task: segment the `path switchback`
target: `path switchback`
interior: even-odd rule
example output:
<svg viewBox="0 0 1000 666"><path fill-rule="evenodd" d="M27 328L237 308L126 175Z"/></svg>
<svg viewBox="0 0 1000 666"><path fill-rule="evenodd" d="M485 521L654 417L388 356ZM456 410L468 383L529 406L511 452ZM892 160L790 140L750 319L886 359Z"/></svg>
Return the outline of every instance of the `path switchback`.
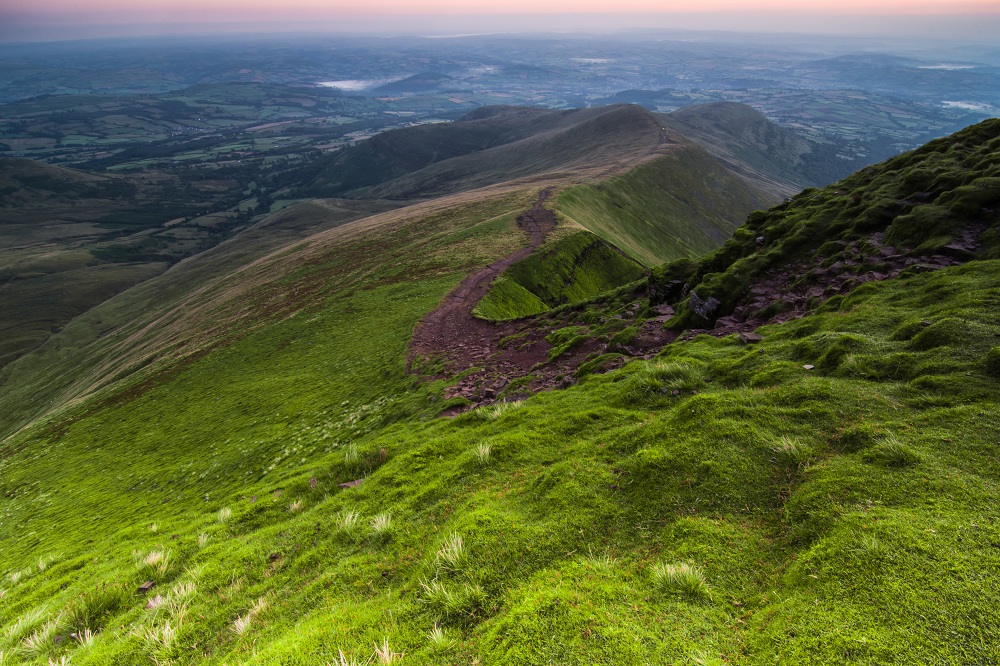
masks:
<svg viewBox="0 0 1000 666"><path fill-rule="evenodd" d="M551 193L548 189L542 191L533 207L516 217L517 226L529 235L529 245L469 275L447 295L436 309L426 315L416 327L411 344L409 358L410 364L417 357L443 358L450 371L460 371L481 363L495 351L491 343L501 326L473 317L472 309L487 292L492 282L510 266L526 258L542 245L556 224L555 213L543 206Z"/></svg>

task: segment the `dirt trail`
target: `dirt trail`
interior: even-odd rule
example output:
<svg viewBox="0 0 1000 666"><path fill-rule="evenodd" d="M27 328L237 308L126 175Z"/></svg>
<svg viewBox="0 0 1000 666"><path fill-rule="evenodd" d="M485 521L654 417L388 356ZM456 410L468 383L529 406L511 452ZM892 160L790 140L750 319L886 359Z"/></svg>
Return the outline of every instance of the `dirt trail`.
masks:
<svg viewBox="0 0 1000 666"><path fill-rule="evenodd" d="M479 364L495 350L493 339L503 327L472 317L471 310L487 292L494 279L510 266L532 254L545 240L556 224L555 213L543 207L551 191L542 190L534 207L516 217L517 226L529 235L529 245L498 261L470 274L446 296L437 308L425 316L415 329L409 352L409 363L419 357L439 358L443 356L449 371L462 370Z"/></svg>
<svg viewBox="0 0 1000 666"><path fill-rule="evenodd" d="M551 191L543 190L533 208L518 216L517 224L530 238L529 245L501 260L471 274L446 296L436 309L424 317L415 329L408 356L408 370L424 377L462 377L444 391L444 397L466 399L466 406L450 409L447 414L454 414L479 405L524 397L538 391L565 387L575 383L574 373L585 360L607 351L606 341L593 337L554 359L547 358L552 345L545 337L554 329L571 324L580 325L569 312L555 319L539 317L495 324L472 317L471 310L487 292L493 280L511 265L529 256L543 243L556 224L555 213L543 207ZM661 331L662 323L667 317L661 316L640 324L634 348L621 349L624 354L647 357L676 337L676 333ZM624 364L624 356L602 368L606 371ZM637 304L626 313L632 321L641 305Z"/></svg>

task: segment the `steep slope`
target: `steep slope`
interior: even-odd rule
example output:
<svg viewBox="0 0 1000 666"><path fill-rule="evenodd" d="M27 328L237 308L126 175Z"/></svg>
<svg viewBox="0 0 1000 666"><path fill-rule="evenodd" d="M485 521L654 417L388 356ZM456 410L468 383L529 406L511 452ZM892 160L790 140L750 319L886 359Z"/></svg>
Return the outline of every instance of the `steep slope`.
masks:
<svg viewBox="0 0 1000 666"><path fill-rule="evenodd" d="M1000 252L1000 119L984 122L873 167L820 190L807 190L770 211L754 213L724 246L707 257L682 280L672 277L675 288L685 281L691 295L683 303L674 326L711 326L721 317L736 314L736 320L753 318L755 311L769 308L774 315L788 309L802 311L809 298L825 297L850 290L862 282L895 275L905 268L928 270L973 258L996 258ZM784 267L785 281L769 285L769 292L753 294L750 289L779 266ZM671 290L664 284L660 290L661 298L668 298Z"/></svg>
<svg viewBox="0 0 1000 666"><path fill-rule="evenodd" d="M164 356L177 360L196 353L198 345L190 345L199 326L209 330L214 323L195 316L191 299L207 299L219 291L218 280L228 278L266 255L321 232L387 209L378 203L335 200L319 200L274 213L231 239L178 264L120 293L109 295L79 315L82 294L80 283L67 286L65 282L43 276L4 284L0 297L10 296L6 312L12 315L4 324L8 343L16 341L14 330L27 330L36 321L28 315L19 320L12 316L32 307L49 311L69 300L77 316L62 324L58 331L43 330L39 346L0 370L0 409L5 415L0 424L0 432L4 435L30 421L92 392L101 386L146 366ZM26 284L47 283L53 292L31 300L35 295Z"/></svg>
<svg viewBox="0 0 1000 666"><path fill-rule="evenodd" d="M561 193L556 204L557 209L571 220L615 245L646 266L653 266L676 258L697 256L715 247L729 236L750 211L775 203L778 199L752 187L696 144L681 140L664 151L664 155L604 181L570 188Z"/></svg>
<svg viewBox="0 0 1000 666"><path fill-rule="evenodd" d="M493 190L345 225L276 252L210 284L170 311L94 342L124 351L129 337L196 350L181 363L153 363L58 414L0 442L0 650L5 663L142 664L314 664L399 658L414 664L816 663L908 663L999 659L998 523L1000 346L1000 261L984 258L873 283L798 320L765 326L758 344L705 336L668 345L658 356L521 401L484 406L451 419L433 417L463 401L443 399L446 381L419 382L405 372L406 344L414 326L469 269L511 252L523 240L511 232L515 216L538 200L538 191ZM929 191L948 222L919 230L935 239L989 220L999 128L994 121L858 176L859 203L881 191L885 206ZM770 257L769 270L791 270L799 258L792 248L843 241L852 228L830 223L855 194L842 188L847 203L811 194L761 216L785 257ZM619 325L633 326L646 308L629 291L545 314L557 342L611 308ZM729 272L723 251L702 263Z"/></svg>
<svg viewBox="0 0 1000 666"><path fill-rule="evenodd" d="M471 312L476 316L493 321L516 319L545 312L559 305L584 301L644 277L641 266L594 234L569 230L565 235L548 243L537 252L512 266L499 277Z"/></svg>

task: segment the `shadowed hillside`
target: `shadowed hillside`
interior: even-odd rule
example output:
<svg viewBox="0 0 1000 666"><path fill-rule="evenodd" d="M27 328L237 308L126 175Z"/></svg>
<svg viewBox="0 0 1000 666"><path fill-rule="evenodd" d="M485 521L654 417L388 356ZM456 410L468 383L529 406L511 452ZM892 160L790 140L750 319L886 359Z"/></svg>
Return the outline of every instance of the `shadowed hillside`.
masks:
<svg viewBox="0 0 1000 666"><path fill-rule="evenodd" d="M667 125L706 148L729 168L742 175L759 187L775 195L789 196L805 186L824 185L846 175L863 164L852 167L850 162L837 157L837 148L832 144L810 139L769 121L752 107L733 103L714 103L686 107L662 116Z"/></svg>
<svg viewBox="0 0 1000 666"><path fill-rule="evenodd" d="M752 186L695 144L685 142L674 146L664 155L604 181L570 188L559 195L557 206L568 218L612 243L645 265L653 266L671 259L696 256L715 247L732 233L749 212L775 202L776 198Z"/></svg>
<svg viewBox="0 0 1000 666"><path fill-rule="evenodd" d="M830 296L857 286L871 273L886 277L904 269L921 270L918 266L940 266L972 258L991 259L1000 256L997 226L1000 220L1000 120L989 120L873 167L869 167L832 186L805 191L774 209L754 213L725 245L692 267L687 289L693 294L682 306L676 325L693 326L710 324L744 306L737 316L751 316L755 307L746 301L755 282L778 266L800 261L806 272L787 276L787 284L772 285L771 310L801 309L803 303L793 304L790 294L781 302L782 292L802 293L819 288L811 297Z"/></svg>
<svg viewBox="0 0 1000 666"><path fill-rule="evenodd" d="M72 319L105 300L166 270L173 263L211 247L224 237L227 229L241 222L235 215L198 219L201 213L224 199L231 185L210 191L185 185L179 179L154 173L137 176L105 175L58 167L31 160L0 158L0 309L5 314L0 322L0 367L36 347Z"/></svg>

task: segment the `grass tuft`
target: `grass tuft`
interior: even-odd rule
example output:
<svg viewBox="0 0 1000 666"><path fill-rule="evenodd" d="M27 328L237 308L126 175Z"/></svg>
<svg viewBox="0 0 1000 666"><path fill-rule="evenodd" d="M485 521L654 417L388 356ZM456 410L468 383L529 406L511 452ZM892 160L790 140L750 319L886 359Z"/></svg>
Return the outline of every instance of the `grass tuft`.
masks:
<svg viewBox="0 0 1000 666"><path fill-rule="evenodd" d="M710 592L703 572L698 566L687 563L658 563L652 567L651 575L653 582L657 588L664 592L675 594L694 599L704 599L709 598Z"/></svg>
<svg viewBox="0 0 1000 666"><path fill-rule="evenodd" d="M259 598L249 610L243 615L238 616L230 629L232 633L238 636L242 636L248 632L254 621L268 609L270 605L270 599L266 596Z"/></svg>
<svg viewBox="0 0 1000 666"><path fill-rule="evenodd" d="M216 516L217 520L220 524L224 524L228 523L231 519L232 515L232 510L228 507L224 507L219 510Z"/></svg>
<svg viewBox="0 0 1000 666"><path fill-rule="evenodd" d="M451 644L451 640L446 631L441 625L435 624L428 634L428 638L430 641L436 648L441 649L447 648Z"/></svg>
<svg viewBox="0 0 1000 666"><path fill-rule="evenodd" d="M922 456L904 443L899 441L895 436L890 434L874 447L863 454L863 459L869 463L891 468L903 468L915 465L922 461Z"/></svg>
<svg viewBox="0 0 1000 666"><path fill-rule="evenodd" d="M42 656L52 646L47 637L39 630L24 638L21 644L20 652L26 659L33 660Z"/></svg>
<svg viewBox="0 0 1000 666"><path fill-rule="evenodd" d="M717 657L708 654L702 651L698 651L690 655L688 659L690 663L696 666L724 666L727 662Z"/></svg>
<svg viewBox="0 0 1000 666"><path fill-rule="evenodd" d="M61 613L54 618L50 620L23 639L19 652L30 660L39 658L44 655L55 646L54 641L55 636L63 625L64 617Z"/></svg>
<svg viewBox="0 0 1000 666"><path fill-rule="evenodd" d="M585 561L589 567L594 570L606 573L612 571L615 567L616 562L609 554L597 555L590 553Z"/></svg>
<svg viewBox="0 0 1000 666"><path fill-rule="evenodd" d="M39 607L28 611L18 618L13 624L9 625L5 631L6 635L10 642L15 642L22 638L33 630L42 620L44 616L44 609Z"/></svg>
<svg viewBox="0 0 1000 666"><path fill-rule="evenodd" d="M144 571L155 571L162 575L168 572L171 566L171 555L169 550L152 550L144 555L141 551L134 551L132 555L137 559L139 568Z"/></svg>
<svg viewBox="0 0 1000 666"><path fill-rule="evenodd" d="M424 580L418 581L422 591L423 600L432 607L440 609L446 608L451 597L449 589L439 580L434 579L429 581Z"/></svg>
<svg viewBox="0 0 1000 666"><path fill-rule="evenodd" d="M245 615L237 617L234 621L231 630L235 635L240 636L244 635L249 629L252 623L253 617L249 613Z"/></svg>
<svg viewBox="0 0 1000 666"><path fill-rule="evenodd" d="M376 535L384 535L389 533L392 528L392 521L391 514L387 513L382 513L375 516L371 521L371 526L372 532Z"/></svg>
<svg viewBox="0 0 1000 666"><path fill-rule="evenodd" d="M361 662L359 662L353 659L348 659L344 654L342 650L338 650L338 658L336 662L331 663L327 662L327 666L361 666Z"/></svg>
<svg viewBox="0 0 1000 666"><path fill-rule="evenodd" d="M492 447L489 442L481 442L473 449L473 454L476 461L479 465L484 466L488 465L491 455Z"/></svg>
<svg viewBox="0 0 1000 666"><path fill-rule="evenodd" d="M466 553L463 539L460 534L453 532L445 539L444 544L438 549L435 560L437 565L445 569L453 572L459 570L466 560Z"/></svg>
<svg viewBox="0 0 1000 666"><path fill-rule="evenodd" d="M494 421L524 406L524 401L520 400L514 401L501 401L489 406L481 407L473 411L473 414L479 418L486 421Z"/></svg>
<svg viewBox="0 0 1000 666"><path fill-rule="evenodd" d="M91 647L95 640L97 633L88 628L79 629L75 634L74 639L81 647Z"/></svg>
<svg viewBox="0 0 1000 666"><path fill-rule="evenodd" d="M429 580L421 580L422 601L441 617L447 619L467 620L472 618L485 604L487 596L484 590L478 585L469 583L448 585L437 579Z"/></svg>
<svg viewBox="0 0 1000 666"><path fill-rule="evenodd" d="M806 465L810 462L812 455L812 450L808 445L797 439L786 436L783 436L771 444L772 461L781 466L792 468L800 468Z"/></svg>
<svg viewBox="0 0 1000 666"><path fill-rule="evenodd" d="M697 362L653 362L647 363L625 383L625 398L630 402L646 402L660 400L663 396L697 390L705 385L704 369Z"/></svg>
<svg viewBox="0 0 1000 666"><path fill-rule="evenodd" d="M361 454L356 444L349 444L344 451L344 466L350 469L358 468L361 458Z"/></svg>
<svg viewBox="0 0 1000 666"><path fill-rule="evenodd" d="M336 521L337 528L339 532L349 535L356 533L359 526L360 516L358 512L349 510L344 510L337 516Z"/></svg>
<svg viewBox="0 0 1000 666"><path fill-rule="evenodd" d="M404 654L394 652L389 645L388 638L384 638L382 645L375 644L375 656L378 662L385 665L396 663L402 660Z"/></svg>
<svg viewBox="0 0 1000 666"><path fill-rule="evenodd" d="M163 625L159 626L145 627L140 633L140 637L146 645L153 656L154 662L166 661L174 647L176 643L178 635L178 627L168 619Z"/></svg>

